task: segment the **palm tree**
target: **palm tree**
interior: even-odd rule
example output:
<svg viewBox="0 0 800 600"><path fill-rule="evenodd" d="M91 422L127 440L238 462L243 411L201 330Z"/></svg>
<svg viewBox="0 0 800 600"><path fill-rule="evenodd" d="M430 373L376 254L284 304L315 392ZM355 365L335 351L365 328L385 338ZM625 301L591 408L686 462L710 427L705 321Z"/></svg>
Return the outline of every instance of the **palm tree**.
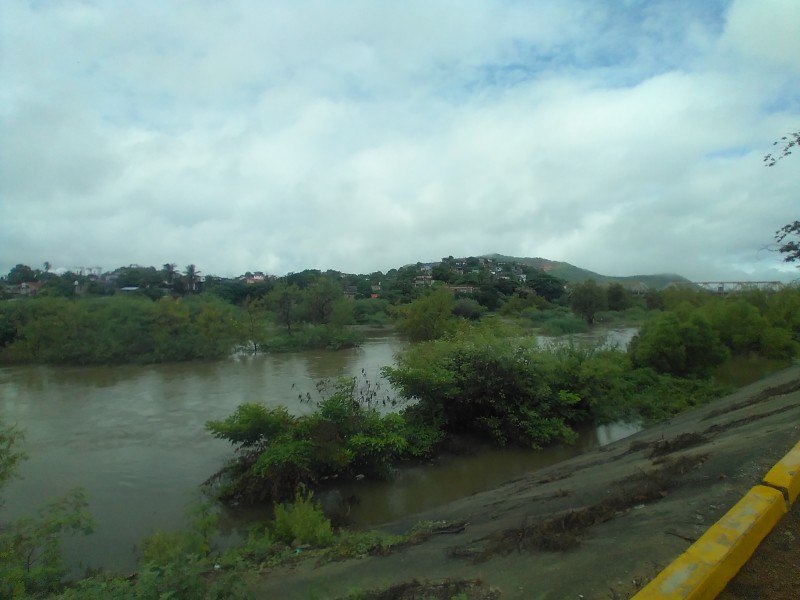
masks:
<svg viewBox="0 0 800 600"><path fill-rule="evenodd" d="M185 272L185 276L187 280L187 288L192 292L196 292L196 282L200 273L196 268L195 264L191 264L186 266Z"/></svg>
<svg viewBox="0 0 800 600"><path fill-rule="evenodd" d="M171 285L174 283L174 279L178 272L176 269L177 264L173 263L166 263L162 266L162 270L161 270L164 281L165 284Z"/></svg>

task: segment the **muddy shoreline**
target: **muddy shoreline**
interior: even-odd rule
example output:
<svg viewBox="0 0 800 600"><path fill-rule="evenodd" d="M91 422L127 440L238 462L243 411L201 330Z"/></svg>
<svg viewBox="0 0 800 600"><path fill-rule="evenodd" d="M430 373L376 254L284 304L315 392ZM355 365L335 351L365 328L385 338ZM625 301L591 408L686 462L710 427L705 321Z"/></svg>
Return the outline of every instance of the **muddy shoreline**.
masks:
<svg viewBox="0 0 800 600"><path fill-rule="evenodd" d="M310 562L261 572L255 591L257 598L340 598L357 591L385 588L417 581L439 585L448 581L479 581L484 594L497 589L502 599L598 599L628 598L689 545L732 506L779 459L800 439L800 365L796 364L721 399L602 448L515 479L500 486L381 527L393 533L403 532L420 520L464 521L467 527L451 534L434 536L420 545L407 547L388 556L363 558L317 566Z"/></svg>

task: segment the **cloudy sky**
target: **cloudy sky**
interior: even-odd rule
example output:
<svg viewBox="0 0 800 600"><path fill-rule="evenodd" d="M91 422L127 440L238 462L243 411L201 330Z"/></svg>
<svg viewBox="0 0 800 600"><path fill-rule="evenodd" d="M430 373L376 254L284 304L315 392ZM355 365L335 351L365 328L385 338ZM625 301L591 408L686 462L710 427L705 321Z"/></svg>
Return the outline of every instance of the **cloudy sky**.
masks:
<svg viewBox="0 0 800 600"><path fill-rule="evenodd" d="M364 0L174 0L4 0L0 6L0 273L21 262L36 267L49 260L54 267L195 264L205 274L232 275L255 269L279 275L308 268L369 272L442 257L494 253L547 257L611 275L676 272L694 279L793 279L800 273L768 249L777 228L800 217L800 152L767 169L761 161L776 139L800 127L800 3L796 0L441 0L368 1Z"/></svg>

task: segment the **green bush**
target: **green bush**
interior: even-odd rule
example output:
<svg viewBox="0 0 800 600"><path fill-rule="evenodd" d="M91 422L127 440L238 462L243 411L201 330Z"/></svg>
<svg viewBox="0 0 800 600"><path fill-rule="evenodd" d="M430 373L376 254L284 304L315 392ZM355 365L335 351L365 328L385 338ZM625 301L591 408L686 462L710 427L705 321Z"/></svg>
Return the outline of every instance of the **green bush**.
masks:
<svg viewBox="0 0 800 600"><path fill-rule="evenodd" d="M374 325L383 325L389 322L389 301L377 298L369 298L367 299L358 299L354 301L353 312L356 323Z"/></svg>
<svg viewBox="0 0 800 600"><path fill-rule="evenodd" d="M333 542L334 536L330 520L325 517L318 503L314 502L312 493L303 493L298 490L295 495L294 503L286 505L276 505L275 510L275 516L274 535L277 540L292 546L309 544L318 547L326 547Z"/></svg>
<svg viewBox="0 0 800 600"><path fill-rule="evenodd" d="M584 333L589 331L589 326L585 320L572 316L565 316L548 319L540 324L539 331L542 335L557 336L571 334Z"/></svg>
<svg viewBox="0 0 800 600"><path fill-rule="evenodd" d="M0 359L11 362L80 365L101 364L145 363L225 358L241 339L239 312L233 307L214 297L195 297L178 300L163 298L155 302L143 297L114 296L76 300L54 297L29 299L16 303L0 303L0 320L3 342L0 346Z"/></svg>
<svg viewBox="0 0 800 600"><path fill-rule="evenodd" d="M354 478L357 474L372 477L388 477L398 462L427 455L440 436L436 428L397 414L380 415L375 406L373 391L360 389L355 379L341 379L330 395L319 402L315 411L310 414L296 417L289 415L285 408L271 409L251 404L241 405L228 419L207 422L207 429L216 437L227 440L237 446L237 457L217 475L223 482L218 491L219 497L244 502L277 501L289 499L299 485L312 486L331 477Z"/></svg>
<svg viewBox="0 0 800 600"><path fill-rule="evenodd" d="M472 298L462 298L457 300L456 300L453 309L453 315L465 319L472 321L475 321L480 319L486 311L484 307Z"/></svg>
<svg viewBox="0 0 800 600"><path fill-rule="evenodd" d="M658 315L645 323L629 345L629 353L634 367L650 367L661 373L683 376L706 376L712 368L721 363L727 358L728 353L709 321L699 314L692 313L682 321L676 313L669 312Z"/></svg>
<svg viewBox="0 0 800 600"><path fill-rule="evenodd" d="M419 419L439 423L447 433L469 433L488 437L500 444L512 443L538 447L555 441L572 439L574 434L569 424L587 416L580 406L580 398L566 390L551 386L542 363L544 354L539 351L531 340L505 339L483 334L436 341L414 346L398 357L398 367L385 367L382 372L405 398L418 400L404 412Z"/></svg>
<svg viewBox="0 0 800 600"><path fill-rule="evenodd" d="M276 330L259 345L261 350L271 352L287 352L310 349L338 350L339 349L358 346L363 340L363 334L357 331L339 326L324 324L322 325L308 325L298 326L290 332Z"/></svg>

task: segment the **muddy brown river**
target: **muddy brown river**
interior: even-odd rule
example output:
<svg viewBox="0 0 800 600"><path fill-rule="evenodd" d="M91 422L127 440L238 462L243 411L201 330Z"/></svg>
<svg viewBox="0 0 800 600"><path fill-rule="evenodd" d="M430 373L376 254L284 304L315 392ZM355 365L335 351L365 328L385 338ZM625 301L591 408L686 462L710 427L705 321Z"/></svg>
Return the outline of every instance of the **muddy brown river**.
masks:
<svg viewBox="0 0 800 600"><path fill-rule="evenodd" d="M227 417L241 402L262 402L268 405L285 405L296 414L310 409L308 404L298 401L298 394L313 393L318 379L363 375L376 382L380 367L393 363L393 355L404 347L404 342L389 332L371 332L362 348L335 352L316 351L287 354L236 357L216 363L188 363L139 367L82 368L0 367L0 412L7 423L16 423L25 433L25 449L30 458L21 465L20 476L5 489L6 504L0 515L2 520L33 512L54 497L80 485L87 491L96 526L93 535L67 539L65 548L71 573L80 574L86 567L128 571L135 567L137 548L143 537L157 529L172 529L184 524L183 507L199 495L199 485L229 457L232 449L226 442L212 438L203 428L207 420ZM494 486L521 473L565 459L632 433L636 427L620 425L582 431L575 446L538 451L480 449L470 456L440 458L435 464L403 469L392 482L363 482L342 489L342 494L360 497L351 514L357 524L371 525L401 517ZM227 512L222 521L222 535L235 535L258 511ZM630 331L617 332L612 338L628 342ZM384 382L381 393L391 397L393 392Z"/></svg>

